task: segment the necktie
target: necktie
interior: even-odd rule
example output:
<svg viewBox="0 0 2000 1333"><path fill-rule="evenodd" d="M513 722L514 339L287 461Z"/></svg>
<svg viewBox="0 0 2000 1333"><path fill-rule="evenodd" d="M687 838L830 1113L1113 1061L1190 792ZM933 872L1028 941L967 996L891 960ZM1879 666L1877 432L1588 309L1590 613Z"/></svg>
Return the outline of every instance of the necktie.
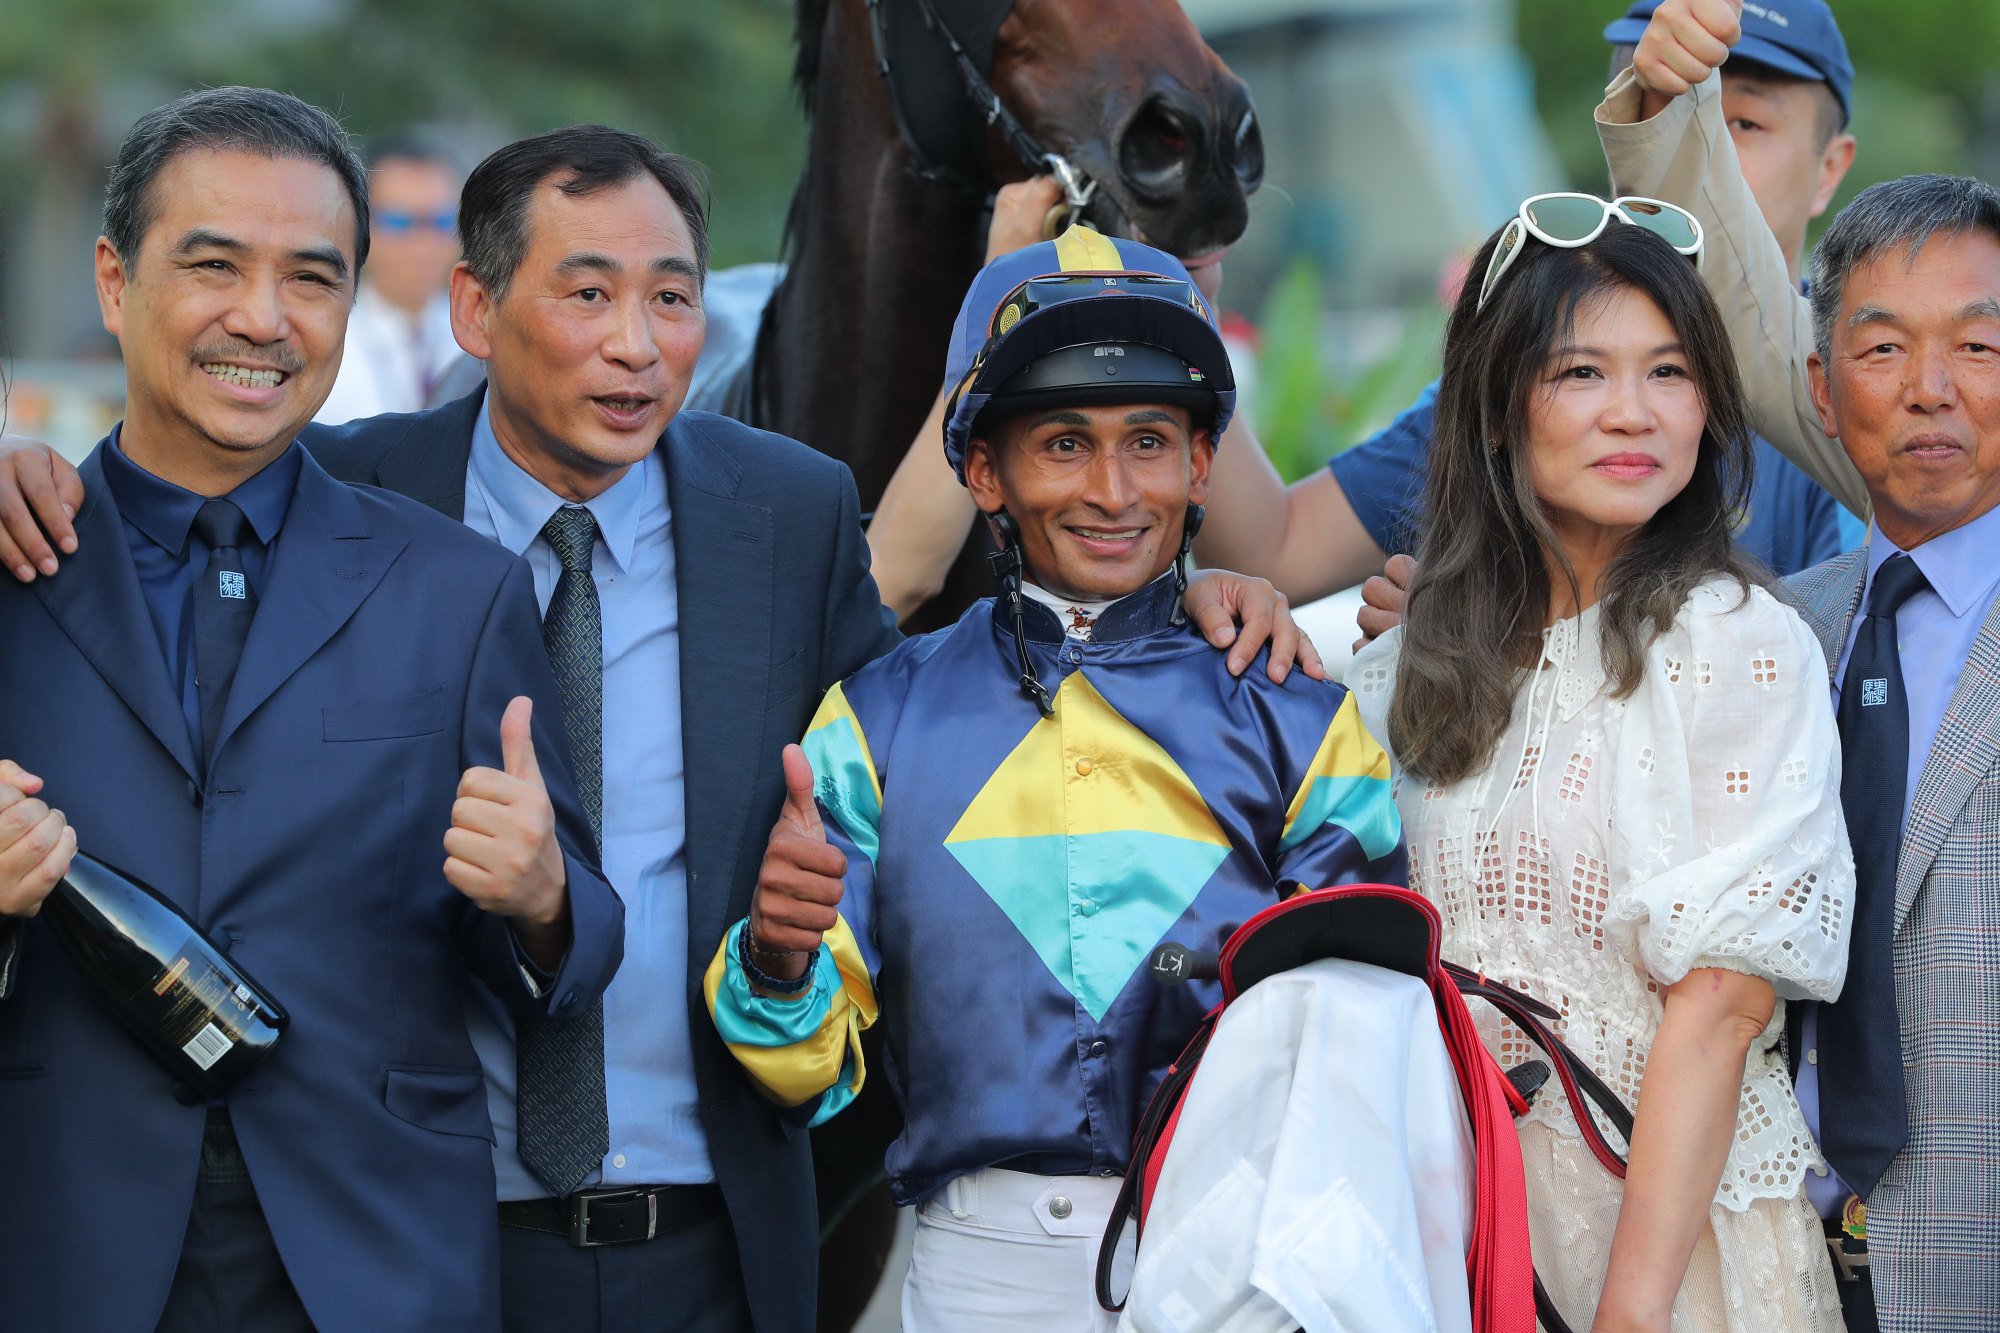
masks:
<svg viewBox="0 0 2000 1333"><path fill-rule="evenodd" d="M209 547L210 555L193 595L194 663L201 718L203 764L205 769L219 737L226 698L238 667L256 608L256 598L246 581L240 547L252 535L248 519L232 501L219 498L206 501L195 516L193 531Z"/></svg>
<svg viewBox="0 0 2000 1333"><path fill-rule="evenodd" d="M602 1001L581 1016L564 1021L524 1019L517 1032L518 1152L524 1164L558 1197L568 1195L599 1169L609 1146ZM543 639L558 684L578 792L594 834L602 836L602 689L603 655L600 604L590 568L597 527L588 509L564 506L551 517L541 532L563 567L543 619Z"/></svg>
<svg viewBox="0 0 2000 1333"><path fill-rule="evenodd" d="M1821 1008L1818 1040L1822 1147L1841 1177L1865 1200L1908 1137L1908 1128L1893 961L1893 911L1906 796L1909 736L1908 707L1900 665L1895 618L1898 607L1928 584L1915 562L1898 552L1879 568L1843 681L1838 714L1843 753L1842 802L1856 865L1857 885L1848 970L1840 999Z"/></svg>

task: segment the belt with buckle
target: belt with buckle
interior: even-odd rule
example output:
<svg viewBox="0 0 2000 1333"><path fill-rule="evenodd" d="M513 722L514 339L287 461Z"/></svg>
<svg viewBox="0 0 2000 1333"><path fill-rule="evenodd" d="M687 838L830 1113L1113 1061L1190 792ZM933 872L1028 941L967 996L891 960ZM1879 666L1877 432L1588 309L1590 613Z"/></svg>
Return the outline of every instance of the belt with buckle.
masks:
<svg viewBox="0 0 2000 1333"><path fill-rule="evenodd" d="M565 1198L547 1198L498 1204L501 1225L564 1236L573 1246L588 1247L641 1242L685 1229L724 1212L720 1188L713 1184L641 1187L577 1192Z"/></svg>
<svg viewBox="0 0 2000 1333"><path fill-rule="evenodd" d="M1868 1282L1870 1262L1866 1238L1866 1208L1857 1196L1850 1195L1837 1216L1822 1219L1827 1243L1837 1279L1845 1283Z"/></svg>

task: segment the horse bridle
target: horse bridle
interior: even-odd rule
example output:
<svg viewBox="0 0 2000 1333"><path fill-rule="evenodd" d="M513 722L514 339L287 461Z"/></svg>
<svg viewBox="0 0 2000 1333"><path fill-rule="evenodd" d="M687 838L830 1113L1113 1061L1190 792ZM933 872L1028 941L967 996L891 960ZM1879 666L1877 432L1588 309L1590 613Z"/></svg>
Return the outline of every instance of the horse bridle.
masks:
<svg viewBox="0 0 2000 1333"><path fill-rule="evenodd" d="M980 195L991 195L995 185L985 131L994 128L1031 172L1054 174L1062 188L1070 213L1079 215L1095 193L1097 184L1060 155L1046 150L1006 105L989 82L995 40L1014 0L908 0L923 25L910 24L908 9L894 0L867 0L878 72L884 79L896 125L911 157L910 170L921 179ZM927 35L951 56L948 69L918 43Z"/></svg>

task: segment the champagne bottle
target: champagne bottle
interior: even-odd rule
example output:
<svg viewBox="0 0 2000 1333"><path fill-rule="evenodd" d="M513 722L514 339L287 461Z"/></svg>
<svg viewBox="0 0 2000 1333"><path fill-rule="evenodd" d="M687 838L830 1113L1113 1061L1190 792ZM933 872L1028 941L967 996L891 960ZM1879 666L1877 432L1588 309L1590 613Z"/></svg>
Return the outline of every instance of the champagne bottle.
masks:
<svg viewBox="0 0 2000 1333"><path fill-rule="evenodd" d="M77 853L68 872L44 902L40 915L87 984L167 1069L205 1098L219 1098L269 1053L288 1024L288 1014L242 968L225 957L180 909L153 889L87 855Z"/></svg>

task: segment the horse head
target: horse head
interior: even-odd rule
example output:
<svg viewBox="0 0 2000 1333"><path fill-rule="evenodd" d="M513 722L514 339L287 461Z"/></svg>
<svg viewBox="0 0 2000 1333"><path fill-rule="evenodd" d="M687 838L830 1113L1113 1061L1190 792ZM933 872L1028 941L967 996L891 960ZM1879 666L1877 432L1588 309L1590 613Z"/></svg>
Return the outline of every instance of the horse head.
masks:
<svg viewBox="0 0 2000 1333"><path fill-rule="evenodd" d="M1130 235L1191 260L1216 255L1240 237L1247 223L1247 198L1263 180L1264 154L1259 124L1246 87L1205 43L1176 0L1013 0L995 35L991 81L996 95L1036 140L1086 174L1097 185L1085 217L1101 230ZM1013 157L996 143L991 158L998 165Z"/></svg>

